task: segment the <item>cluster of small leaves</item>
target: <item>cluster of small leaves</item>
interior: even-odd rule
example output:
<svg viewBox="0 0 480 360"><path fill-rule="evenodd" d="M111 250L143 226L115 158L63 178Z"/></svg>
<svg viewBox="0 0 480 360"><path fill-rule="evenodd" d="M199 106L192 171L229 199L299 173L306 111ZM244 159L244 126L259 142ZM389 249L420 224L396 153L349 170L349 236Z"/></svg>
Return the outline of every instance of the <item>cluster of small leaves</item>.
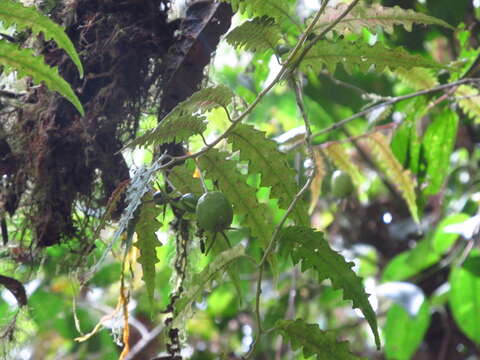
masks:
<svg viewBox="0 0 480 360"><path fill-rule="evenodd" d="M58 69L46 65L43 58L29 49L20 48L5 41L0 41L0 65L5 65L7 73L10 71L18 71L18 77L31 76L38 85L42 82L51 90L56 91L66 98L74 105L81 115L84 115L84 110L79 100L68 83L58 75ZM0 19L6 27L14 25L20 30L25 29L31 29L34 34L43 33L46 40L54 39L58 46L65 50L77 67L81 77L83 77L83 68L79 57L72 43L61 27L42 14L32 7L26 7L21 4L11 0L0 1Z"/></svg>

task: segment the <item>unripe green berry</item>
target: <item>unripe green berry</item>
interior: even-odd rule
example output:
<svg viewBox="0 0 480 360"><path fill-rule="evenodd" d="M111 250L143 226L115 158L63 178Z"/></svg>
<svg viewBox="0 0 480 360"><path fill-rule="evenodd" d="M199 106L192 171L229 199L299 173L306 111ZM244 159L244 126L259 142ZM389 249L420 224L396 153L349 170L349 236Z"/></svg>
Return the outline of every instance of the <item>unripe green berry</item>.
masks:
<svg viewBox="0 0 480 360"><path fill-rule="evenodd" d="M350 176L346 173L337 169L332 175L331 184L331 189L332 195L338 198L348 197L354 190L354 186Z"/></svg>
<svg viewBox="0 0 480 360"><path fill-rule="evenodd" d="M222 192L208 192L203 194L198 201L196 208L196 216L199 228L209 231L218 232L225 230L229 227L233 219L233 208Z"/></svg>

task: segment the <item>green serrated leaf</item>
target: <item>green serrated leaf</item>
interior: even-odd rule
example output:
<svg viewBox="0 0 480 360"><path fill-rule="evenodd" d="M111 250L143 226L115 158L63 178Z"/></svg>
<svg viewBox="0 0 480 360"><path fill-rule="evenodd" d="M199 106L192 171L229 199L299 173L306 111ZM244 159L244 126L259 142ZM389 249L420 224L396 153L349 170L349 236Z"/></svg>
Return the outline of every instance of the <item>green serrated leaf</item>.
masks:
<svg viewBox="0 0 480 360"><path fill-rule="evenodd" d="M347 152L344 146L339 143L334 143L332 142L325 145L323 149L325 153L333 162L337 168L349 174L358 189L362 185L365 179L356 164L352 162L351 157Z"/></svg>
<svg viewBox="0 0 480 360"><path fill-rule="evenodd" d="M249 173L261 173L261 185L267 187L271 187L271 197L279 199L279 206L286 209L294 198L298 190L296 182L296 173L288 164L285 154L278 151L278 144L274 141L266 138L264 132L257 130L252 125L239 124L229 136L227 141L232 144L233 150L240 151L240 159L245 160L249 162ZM309 219L307 206L305 202L299 201L291 214L291 218L299 225L308 225Z"/></svg>
<svg viewBox="0 0 480 360"><path fill-rule="evenodd" d="M436 116L434 121L430 124L424 136L422 144L425 158L427 164L426 175L426 179L428 183L427 187L422 190L425 195L433 195L437 193L442 186L449 169L448 164L455 143L458 123L459 120L457 114L449 109Z"/></svg>
<svg viewBox="0 0 480 360"><path fill-rule="evenodd" d="M241 223L250 228L252 235L258 238L263 247L266 245L273 231L273 224L264 221L264 215L268 211L265 204L259 204L256 195L256 188L247 184L247 176L239 173L236 168L236 162L232 160L226 160L227 154L216 149L212 149L198 159L198 164L201 170L205 173L205 177L211 179L216 182L219 188L234 207L235 214L244 216Z"/></svg>
<svg viewBox="0 0 480 360"><path fill-rule="evenodd" d="M35 83L39 84L43 81L49 90L56 91L67 99L72 103L82 116L84 115L84 110L79 100L68 83L58 74L57 68L46 65L42 56L35 54L31 49L19 48L5 41L0 41L0 65L4 65L6 73L13 71L17 71L18 77L21 78L27 76L31 76Z"/></svg>
<svg viewBox="0 0 480 360"><path fill-rule="evenodd" d="M480 345L480 255L480 251L474 249L461 267L453 267L451 271L449 281L451 288L449 296L449 305L456 323L465 334L476 343Z"/></svg>
<svg viewBox="0 0 480 360"><path fill-rule="evenodd" d="M306 72L311 68L315 71L320 71L325 66L330 73L334 73L338 64L342 64L345 69L348 73L352 73L356 69L362 72L368 72L373 65L378 72L382 72L387 68L391 70L398 68L402 68L409 69L419 67L438 69L445 68L441 65L418 55L412 55L402 48L387 48L381 42L373 46L363 43L352 43L346 40L342 40L334 43L327 41L321 41L314 45L301 62L300 69ZM291 64L295 64L295 59L293 59Z"/></svg>
<svg viewBox="0 0 480 360"><path fill-rule="evenodd" d="M186 114L181 115L178 111L177 113L167 115L159 124L156 128L137 138L125 146L128 147L156 145L172 142L180 142L185 140L194 135L203 133L206 128L205 117L196 115Z"/></svg>
<svg viewBox="0 0 480 360"><path fill-rule="evenodd" d="M247 21L230 31L226 37L227 42L236 48L243 48L248 51L259 52L267 50L273 50L280 40L281 36L280 28L275 23L272 18L264 17L259 18L254 18L253 20Z"/></svg>
<svg viewBox="0 0 480 360"><path fill-rule="evenodd" d="M304 357L308 358L312 356L318 360L352 360L361 359L350 352L347 341L337 341L335 331L322 331L317 324L309 324L299 319L295 320L281 320L277 322L275 327L285 338L291 342L293 350L303 348Z"/></svg>
<svg viewBox="0 0 480 360"><path fill-rule="evenodd" d="M480 104L479 100L480 94L477 89L467 85L460 85L455 92L455 95L458 99L458 103L463 111L472 118L474 119L475 123L480 123Z"/></svg>
<svg viewBox="0 0 480 360"><path fill-rule="evenodd" d="M420 68L414 68L410 69L398 68L394 72L402 81L416 90L429 89L439 85L438 80L436 76L432 73L430 69Z"/></svg>
<svg viewBox="0 0 480 360"><path fill-rule="evenodd" d="M234 261L245 255L245 247L239 244L232 248L215 255L215 259L211 262L198 274L194 275L191 287L182 296L176 303L175 310L176 318L182 318L184 313L189 313L192 303L201 297L203 293L218 276L222 276L225 272L225 269Z"/></svg>
<svg viewBox="0 0 480 360"><path fill-rule="evenodd" d="M188 99L179 104L175 109L182 112L197 112L204 113L218 107L226 107L230 104L232 100L234 95L228 87L224 85L216 85L218 86L204 88L196 92Z"/></svg>
<svg viewBox="0 0 480 360"><path fill-rule="evenodd" d="M408 313L400 304L393 304L387 314L387 320L384 328L385 340L385 352L387 359L398 360L410 360L421 343L430 323L430 310L428 302L426 300L421 306L416 316L412 317Z"/></svg>
<svg viewBox="0 0 480 360"><path fill-rule="evenodd" d="M365 28L375 31L377 27L381 27L386 33L393 34L395 25L400 25L410 32L413 24L433 25L437 25L453 29L449 24L442 20L422 13L416 12L410 9L403 9L398 6L392 7L384 7L378 4L374 4L370 5L360 2L332 29L338 33L360 33ZM325 11L320 18L315 27L316 30L320 31L329 26L346 10L349 4L345 3L341 3L334 7L327 7Z"/></svg>
<svg viewBox="0 0 480 360"><path fill-rule="evenodd" d="M343 290L343 298L352 301L354 308L359 308L362 312L371 328L374 335L377 348L380 348L380 340L377 325L376 315L369 302L361 280L352 269L354 262L348 262L339 254L330 248L329 244L324 238L323 233L317 232L310 228L297 226L284 228L281 233L280 241L292 258L294 264L301 263L301 267L302 271L313 269L317 272L320 281L330 279L334 288Z"/></svg>
<svg viewBox="0 0 480 360"><path fill-rule="evenodd" d="M0 3L0 19L3 23L3 27L7 28L12 25L15 25L18 30L31 29L33 33L37 35L42 32L45 40L54 40L60 48L64 49L75 64L79 72L81 78L83 78L83 68L79 57L73 44L62 27L54 22L49 18L38 11L33 7L27 7L17 2L9 0L2 0Z"/></svg>
<svg viewBox="0 0 480 360"><path fill-rule="evenodd" d="M280 1L276 0L220 0L223 2L229 2L235 12L239 12L247 16L252 17L268 16L273 18L278 21L288 18L291 11L292 6L296 3L296 0L284 0Z"/></svg>
<svg viewBox="0 0 480 360"><path fill-rule="evenodd" d="M376 163L386 176L396 187L401 193L407 204L413 219L418 223L419 222L417 205L416 203L415 184L414 180L411 176L410 171L404 169L393 153L384 135L378 132L376 132L371 134L362 142L365 149L371 153Z"/></svg>
<svg viewBox="0 0 480 360"><path fill-rule="evenodd" d="M206 128L205 118L202 114L214 108L228 106L232 100L233 94L229 88L220 84L219 86L202 89L195 93L188 99L180 103L160 121L158 126L154 129L139 137L128 144L124 147L129 147L154 145L171 142L179 142L184 141L194 135L203 133Z"/></svg>
<svg viewBox="0 0 480 360"><path fill-rule="evenodd" d="M168 174L168 179L175 188L177 190L182 194L191 193L198 195L203 194L203 190L200 183L199 179L193 177L195 172L195 165L193 160L189 159L184 165L179 165L174 167Z"/></svg>
<svg viewBox="0 0 480 360"><path fill-rule="evenodd" d="M154 302L155 280L155 265L159 260L156 254L156 248L162 245L158 239L155 233L161 226L161 224L156 218L158 215L158 210L153 201L152 201L152 196L147 193L142 204L136 225L135 230L137 234L137 240L134 244L140 251L140 255L137 260L142 266L143 277L142 278L145 283L148 297L151 308L153 311Z"/></svg>

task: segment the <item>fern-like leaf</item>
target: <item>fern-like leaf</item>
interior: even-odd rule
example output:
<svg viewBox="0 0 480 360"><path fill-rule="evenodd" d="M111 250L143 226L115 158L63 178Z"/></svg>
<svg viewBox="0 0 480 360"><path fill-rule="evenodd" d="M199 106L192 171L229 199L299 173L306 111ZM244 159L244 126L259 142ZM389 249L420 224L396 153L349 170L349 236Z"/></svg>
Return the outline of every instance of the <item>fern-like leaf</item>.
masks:
<svg viewBox="0 0 480 360"><path fill-rule="evenodd" d="M0 65L5 65L5 72L17 71L18 77L21 78L27 76L31 76L35 83L39 84L43 81L49 90L56 91L67 99L72 103L82 116L84 115L84 110L79 100L68 83L58 74L58 69L45 64L43 57L34 54L33 50L29 49L19 48L5 41L0 41Z"/></svg>
<svg viewBox="0 0 480 360"><path fill-rule="evenodd" d="M272 223L265 220L265 214L269 212L265 208L266 204L259 204L256 195L256 188L247 184L247 176L239 173L236 168L236 162L232 160L226 160L227 154L216 149L212 149L198 159L198 163L201 170L205 172L205 177L214 180L219 188L224 194L233 206L236 214L244 216L241 222L251 230L251 234L259 239L260 243L265 246L273 231Z"/></svg>
<svg viewBox="0 0 480 360"><path fill-rule="evenodd" d="M203 192L199 179L193 177L195 170L195 165L192 159L187 160L185 164L181 166L175 166L168 174L168 180L174 187L178 191L183 194L189 193L193 193L200 196Z"/></svg>
<svg viewBox="0 0 480 360"><path fill-rule="evenodd" d="M274 141L266 138L264 132L257 130L251 125L240 124L235 129L228 137L228 142L232 144L232 149L240 151L240 159L245 160L249 162L249 173L261 173L261 185L267 187L271 187L271 197L279 199L279 206L286 209L294 198L298 190L298 187L295 180L296 176L296 172L288 165L286 155L277 150L278 144ZM308 212L306 203L300 200L297 204L291 216L298 225L308 225Z"/></svg>
<svg viewBox="0 0 480 360"><path fill-rule="evenodd" d="M352 161L350 156L342 144L332 142L326 144L323 148L326 154L333 162L337 168L349 174L358 189L362 185L365 179L356 164Z"/></svg>
<svg viewBox="0 0 480 360"><path fill-rule="evenodd" d="M45 40L54 40L60 48L62 48L70 57L76 66L81 78L83 77L83 68L78 53L77 53L73 44L62 27L51 20L33 7L25 7L20 3L10 0L2 0L0 3L0 20L2 21L5 28L15 25L18 30L31 29L33 33L37 35L42 32Z"/></svg>
<svg viewBox="0 0 480 360"><path fill-rule="evenodd" d="M171 142L179 142L187 140L191 136L202 133L206 129L205 118L202 114L214 108L228 106L232 100L233 95L230 89L225 86L221 85L216 87L206 88L194 93L191 97L177 105L173 110L162 119L157 127L127 144L126 147L143 146L153 145Z"/></svg>
<svg viewBox="0 0 480 360"><path fill-rule="evenodd" d="M421 68L413 68L408 70L401 68L397 68L394 72L402 81L416 90L420 90L432 88L439 84L437 78L429 69Z"/></svg>
<svg viewBox="0 0 480 360"><path fill-rule="evenodd" d="M112 239L100 258L90 271L87 277L92 275L97 271L109 252L110 252L116 242L123 232L127 230L138 213L138 208L142 203L142 199L147 191L149 190L149 186L148 186L162 165L160 158L149 167L143 167L138 169L133 176L128 187L125 201L128 204L124 210L118 224L117 230L115 232Z"/></svg>
<svg viewBox="0 0 480 360"><path fill-rule="evenodd" d="M198 91L194 93L191 97L177 105L176 110L182 112L197 112L204 113L212 109L219 107L227 107L231 102L233 97L233 93L227 86L223 85L216 85L218 86L205 88Z"/></svg>
<svg viewBox="0 0 480 360"><path fill-rule="evenodd" d="M455 92L456 97L458 97L458 103L463 111L475 120L475 124L476 123L480 122L480 94L478 90L470 86L466 85L460 85Z"/></svg>
<svg viewBox="0 0 480 360"><path fill-rule="evenodd" d="M221 1L230 3L234 11L237 12L237 11L249 17L257 17L266 16L274 18L278 22L286 18L289 18L292 9L296 2L296 0L284 0L280 1L276 0L221 0Z"/></svg>
<svg viewBox="0 0 480 360"><path fill-rule="evenodd" d="M245 247L239 244L232 248L215 255L215 259L208 264L202 271L194 276L190 286L188 287L188 291L179 298L175 306L175 319L182 320L192 312L191 307L194 301L201 300L204 292L210 288L213 281L225 274L225 270L235 261L245 255Z"/></svg>
<svg viewBox="0 0 480 360"><path fill-rule="evenodd" d="M413 218L418 223L419 221L418 214L418 210L416 202L415 185L415 181L412 177L410 171L404 169L395 156L392 151L385 136L378 132L374 132L367 137L362 143L365 149L371 153L376 163L386 176L396 187L400 191L406 202Z"/></svg>
<svg viewBox="0 0 480 360"><path fill-rule="evenodd" d="M308 324L302 320L298 319L296 320L281 320L276 323L275 329L283 335L283 337L291 342L293 351L303 347L303 354L305 358L309 358L314 355L316 360L359 360L360 358L352 354L349 349L347 341L337 341L335 331L324 331L319 328L318 324Z"/></svg>
<svg viewBox="0 0 480 360"><path fill-rule="evenodd" d="M172 142L180 142L186 140L194 135L203 133L206 128L205 117L191 114L181 114L179 111L168 115L162 120L156 128L137 138L125 146L128 147L155 145Z"/></svg>
<svg viewBox="0 0 480 360"><path fill-rule="evenodd" d="M428 15L409 10L402 9L398 6L392 7L384 7L378 4L370 5L359 3L332 29L338 33L346 33L351 32L360 34L363 28L367 28L373 30L378 27L383 28L385 32L392 34L394 30L394 25L400 25L410 32L413 24L433 25L437 25L452 29L454 28L444 21ZM327 7L324 13L316 25L316 29L322 30L330 25L345 11L348 6L346 3L341 3L334 7Z"/></svg>
<svg viewBox="0 0 480 360"><path fill-rule="evenodd" d="M376 316L368 300L368 296L365 291L361 280L352 269L354 262L348 262L339 254L330 248L328 243L321 232L317 232L310 228L298 226L286 227L282 232L280 241L286 251L292 258L294 264L301 263L302 272L311 269L316 271L320 281L330 279L334 288L343 290L343 298L352 301L353 307L361 310L370 326L375 337L377 348L380 348L380 340L378 332Z"/></svg>
<svg viewBox="0 0 480 360"><path fill-rule="evenodd" d="M137 235L137 240L134 245L140 250L140 254L138 261L142 266L143 278L146 287L148 299L152 310L153 310L154 301L155 279L155 265L159 260L156 254L156 248L161 245L155 233L161 226L161 223L156 218L158 214L158 210L152 200L152 196L147 193L144 198L144 201L139 214L138 221L135 228Z"/></svg>
<svg viewBox="0 0 480 360"><path fill-rule="evenodd" d="M373 46L363 43L351 43L345 40L332 43L328 41L323 41L314 45L304 58L300 65L301 69L305 71L311 68L317 71L321 70L325 65L330 73L334 73L338 64L342 64L346 71L350 73L356 69L362 72L368 72L373 64L378 72L384 71L387 68L391 69L401 68L410 69L416 67L422 67L436 69L441 69L445 67L433 61L417 55L412 55L402 48L387 48L383 44L379 43ZM291 62L295 64L295 59Z"/></svg>
<svg viewBox="0 0 480 360"><path fill-rule="evenodd" d="M259 52L267 50L273 50L278 43L281 37L280 28L275 23L273 19L268 17L261 17L245 22L231 31L229 33L226 37L227 42L236 48L242 47L248 51Z"/></svg>
<svg viewBox="0 0 480 360"><path fill-rule="evenodd" d="M325 168L324 161L319 149L313 148L313 154L314 162L316 171L312 182L310 187L311 199L310 198L309 214L311 214L315 208L318 202L319 198L321 194L323 180L327 172Z"/></svg>

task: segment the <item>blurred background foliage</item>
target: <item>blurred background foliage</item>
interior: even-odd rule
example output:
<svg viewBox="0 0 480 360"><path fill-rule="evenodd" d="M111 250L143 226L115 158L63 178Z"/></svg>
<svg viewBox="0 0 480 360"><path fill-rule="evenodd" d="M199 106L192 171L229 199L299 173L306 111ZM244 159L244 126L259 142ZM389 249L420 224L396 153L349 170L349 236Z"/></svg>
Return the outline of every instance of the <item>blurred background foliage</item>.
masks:
<svg viewBox="0 0 480 360"><path fill-rule="evenodd" d="M276 320L301 318L324 329L335 329L342 339L348 339L354 353L369 359L467 360L480 359L480 255L478 248L480 185L479 114L466 113L452 95L425 113L418 114L433 98L429 95L398 102L385 116L360 118L343 127L314 138L316 145L360 135L382 125L391 125L392 150L400 163L416 177L420 225L413 221L404 202L372 164L366 161L355 146L349 147L350 155L362 172L363 180L351 195L341 199L332 196L330 180L336 167L327 162L319 198L310 198L312 227L325 232L331 245L355 265L355 271L362 276L379 321L383 342L381 352L375 349L373 338L364 318L326 281L319 284L315 274L301 271L284 258L278 257L277 269L268 269L263 282L262 312L264 329L274 328ZM7 290L2 290L0 300L0 325L6 329L16 316L15 342L5 342L4 357L14 359L117 359L121 351L123 319L119 296L123 251L117 247L85 286L79 287L82 276L102 255L115 228L115 223L103 230L89 258L78 260L82 245L77 239L49 247L41 259L30 257L25 240L21 245L15 240L23 220L18 217L9 222L10 245L0 251L0 273L14 274L27 288L29 307L16 314L16 301ZM215 281L194 305L194 314L187 322L182 355L191 360L238 359L252 344L255 329L252 308L255 298L256 268L247 261L238 261L235 270L238 275L237 287L227 278ZM476 0L391 0L365 2L412 9L439 18L458 29L454 31L433 26L414 25L411 33L398 26L391 35L381 29L346 35L348 39L402 46L412 52L445 64L457 60L473 62L478 54L480 2ZM347 73L340 65L334 73L307 73L304 80L304 100L315 133L362 110L376 96L400 96L419 89L394 72ZM159 207L159 221L163 224L157 234L163 245L157 249L154 307L149 304L134 246L130 254L125 276L130 286L130 341L132 349L142 339L149 341L133 359L151 359L162 349L164 313L171 292L175 242L171 224L175 217L170 210L164 211ZM308 160L303 152L290 147L304 134L294 94L285 81L271 91L249 116L248 122L254 124L288 152L290 164L299 172L299 184L304 182ZM209 71L209 81L226 85L249 104L262 90L279 66L273 51L257 54L236 50L222 41ZM273 331L262 337L254 355L254 359L303 359L302 355ZM437 171L445 175L438 191L430 193L426 190L432 180L427 173L425 158L429 150L453 140L453 152L441 155L445 161ZM191 272L202 270L225 245L219 242L208 256L201 254L199 242L195 238L189 262ZM207 142L230 125L219 109L208 113ZM458 120L458 131L428 137L428 129L437 119L450 116ZM269 206L265 218L279 220L283 214L276 201L268 198L268 189L260 188L257 196ZM320 4L305 0L294 5L297 23L303 23ZM133 168L152 161L151 151L138 149L125 154ZM286 47L298 34L298 27L285 24L282 28ZM228 232L232 245L246 240L246 230ZM154 116L144 114L139 131L144 132L155 125ZM99 321L102 329L85 341L75 340L91 331ZM203 145L202 139L194 138L189 145L192 152ZM248 250L249 256L258 257L261 249L253 244ZM439 72L440 83L452 80L447 72ZM249 183L258 186L258 176L249 175ZM425 136L412 140L412 128ZM238 25L245 19L237 14L233 22ZM78 208L79 219L85 214Z"/></svg>

